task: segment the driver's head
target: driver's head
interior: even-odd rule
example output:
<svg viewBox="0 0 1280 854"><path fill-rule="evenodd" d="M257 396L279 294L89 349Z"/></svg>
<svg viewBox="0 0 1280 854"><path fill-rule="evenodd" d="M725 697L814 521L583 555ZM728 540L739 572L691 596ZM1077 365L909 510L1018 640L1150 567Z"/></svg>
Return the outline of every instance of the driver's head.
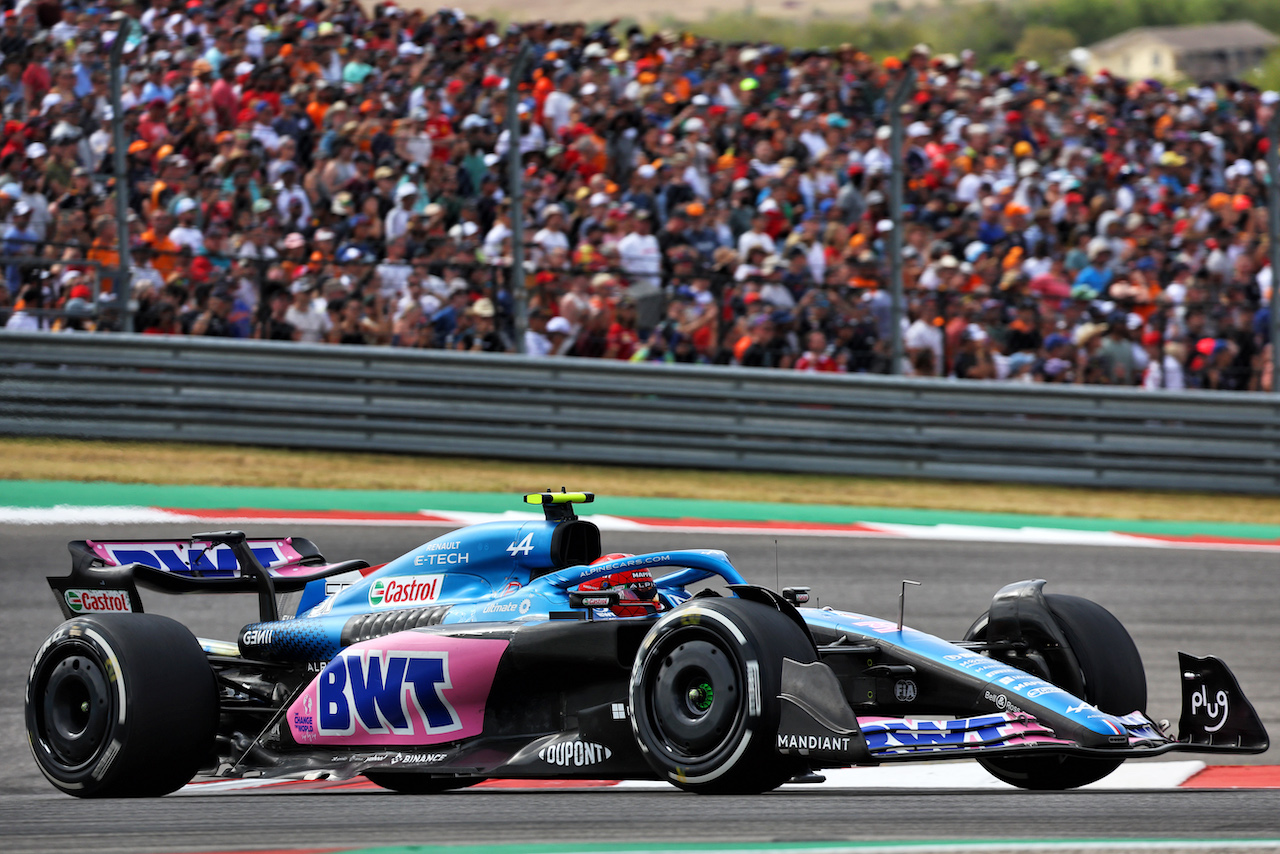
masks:
<svg viewBox="0 0 1280 854"><path fill-rule="evenodd" d="M647 568L627 568L603 577L584 582L577 588L578 592L591 592L607 590L618 590L621 595L623 603L610 608L616 616L627 617L644 616L654 610L662 610L652 575ZM610 553L602 556L591 564L596 565L633 556L626 553ZM635 605L624 604L635 601Z"/></svg>

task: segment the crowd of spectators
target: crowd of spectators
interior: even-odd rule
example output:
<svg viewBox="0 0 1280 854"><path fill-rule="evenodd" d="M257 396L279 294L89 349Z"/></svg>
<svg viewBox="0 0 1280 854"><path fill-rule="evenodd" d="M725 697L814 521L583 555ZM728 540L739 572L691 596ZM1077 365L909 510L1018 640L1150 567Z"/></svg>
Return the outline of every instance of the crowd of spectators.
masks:
<svg viewBox="0 0 1280 854"><path fill-rule="evenodd" d="M926 46L878 61L848 44L817 50L717 43L686 34L539 22L504 26L446 9L432 13L340 0L104 0L18 2L1 24L0 216L6 286L0 289L0 323L11 329L118 331L127 308L138 332L723 364L809 371L892 372L888 277L890 142L887 97L909 77L913 93L904 105L904 374L1024 382L1099 383L1157 388L1270 389L1265 130L1277 97L1235 81L1176 87L1068 68L1052 73L1030 61L986 69L973 54L936 55ZM127 156L130 305L121 305L107 59L125 21L123 117ZM522 208L528 256L523 301L512 293L512 205ZM519 156L524 189L518 200L507 193L508 158ZM518 140L505 129L510 86L518 87ZM527 73L511 80L513 62L523 42L532 46ZM516 306L527 307L524 347L516 347Z"/></svg>

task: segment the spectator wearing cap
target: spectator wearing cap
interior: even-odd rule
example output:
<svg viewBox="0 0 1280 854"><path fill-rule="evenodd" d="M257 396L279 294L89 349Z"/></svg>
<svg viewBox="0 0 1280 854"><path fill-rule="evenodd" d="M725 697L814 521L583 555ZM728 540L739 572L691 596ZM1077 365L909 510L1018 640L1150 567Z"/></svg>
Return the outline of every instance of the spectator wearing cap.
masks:
<svg viewBox="0 0 1280 854"><path fill-rule="evenodd" d="M764 313L753 316L749 322L746 334L739 339L734 348L739 364L748 367L771 367L784 368L790 366L784 348L780 345L776 326L771 315Z"/></svg>
<svg viewBox="0 0 1280 854"><path fill-rule="evenodd" d="M1038 352L1044 342L1040 327L1038 308L1034 300L1026 299L1018 305L1015 319L1009 323L1006 332L1006 353L1010 355L1020 352Z"/></svg>
<svg viewBox="0 0 1280 854"><path fill-rule="evenodd" d="M1086 286L1099 293L1106 293L1114 278L1114 274L1110 267L1113 254L1111 245L1105 238L1095 237L1087 244L1087 255L1088 263L1077 275L1073 284L1077 286Z"/></svg>
<svg viewBox="0 0 1280 854"><path fill-rule="evenodd" d="M1143 374L1142 388L1147 391L1182 391L1186 387L1183 363L1187 356L1187 349L1182 342L1174 340L1166 340L1158 330L1150 330L1143 335L1142 342L1149 360Z"/></svg>
<svg viewBox="0 0 1280 854"><path fill-rule="evenodd" d="M935 376L939 375L943 365L944 347L944 336L938 311L936 299L930 296L920 300L915 309L915 317L904 333L903 340L906 357L911 365L916 367L916 375Z"/></svg>
<svg viewBox="0 0 1280 854"><path fill-rule="evenodd" d="M298 169L291 163L286 163L280 170L280 179L275 185L275 210L286 227L305 232L310 229L312 212L311 201L305 189L298 182Z"/></svg>
<svg viewBox="0 0 1280 854"><path fill-rule="evenodd" d="M297 340L308 343L318 343L326 339L330 330L330 321L324 310L318 305L315 296L315 285L312 280L304 276L293 281L289 287L289 291L292 301L284 316L284 320L290 324L298 333Z"/></svg>
<svg viewBox="0 0 1280 854"><path fill-rule="evenodd" d="M567 254L570 248L570 243L564 228L564 211L558 204L551 204L544 208L541 216L542 226L532 237L531 242L536 249L534 256L535 262L543 260L553 252L559 251Z"/></svg>
<svg viewBox="0 0 1280 854"><path fill-rule="evenodd" d="M77 128L59 125L51 136L51 150L43 170L46 191L49 196L56 199L72 190L76 170L81 170L85 177L89 177L89 171L79 163L77 147L81 135ZM86 185L93 184L89 180Z"/></svg>
<svg viewBox="0 0 1280 854"><path fill-rule="evenodd" d="M425 320L425 313L421 305L416 301L410 301L398 310L393 323L391 345L395 347L434 348L435 344L434 337L434 327Z"/></svg>
<svg viewBox="0 0 1280 854"><path fill-rule="evenodd" d="M528 103L521 102L517 108L517 112L520 134L518 145L518 150L522 160L530 154L543 152L547 145L546 133L542 126L533 120L533 109ZM505 158L511 148L510 129L505 127L496 140L494 152L499 159Z"/></svg>
<svg viewBox="0 0 1280 854"><path fill-rule="evenodd" d="M1072 347L1068 349L1069 357L1074 356L1074 371L1072 379L1078 384L1108 384L1111 378L1107 361L1103 356L1102 347L1108 327L1108 323L1086 323L1076 328L1069 339ZM1048 348L1048 339L1046 339L1046 351Z"/></svg>
<svg viewBox="0 0 1280 854"><path fill-rule="evenodd" d="M551 345L548 356L563 356L573 344L572 329L568 321L564 317L556 316L549 319L546 325L546 335Z"/></svg>
<svg viewBox="0 0 1280 854"><path fill-rule="evenodd" d="M265 227L259 222L248 229L237 253L238 257L262 262L276 260L280 255L274 247L270 245ZM268 200L262 200L269 209L270 205Z"/></svg>
<svg viewBox="0 0 1280 854"><path fill-rule="evenodd" d="M513 349L504 336L496 327L496 310L492 300L487 297L480 297L464 315L466 322L456 331L454 349L472 352L509 352Z"/></svg>
<svg viewBox="0 0 1280 854"><path fill-rule="evenodd" d="M716 249L723 245L704 203L700 201L694 201L685 206L684 214L688 224L683 234L689 245L698 252L698 264L705 267L711 260Z"/></svg>
<svg viewBox="0 0 1280 854"><path fill-rule="evenodd" d="M227 241L228 235L228 227L220 221L209 224L202 233L203 248L196 254L207 260L211 271L220 271L224 272L230 269L232 265L232 255Z"/></svg>
<svg viewBox="0 0 1280 854"><path fill-rule="evenodd" d="M1071 337L1060 333L1053 333L1045 338L1043 347L1044 357L1036 365L1034 374L1036 382L1066 384L1073 383L1076 378L1077 365ZM1034 356L1035 354L1028 350L1019 353Z"/></svg>
<svg viewBox="0 0 1280 854"><path fill-rule="evenodd" d="M26 201L19 199L13 205L9 225L4 228L2 245L4 254L10 256L33 255L38 251L39 237L30 225L33 210ZM17 297L24 281L24 268L16 264L6 265L5 272L6 284L11 295Z"/></svg>
<svg viewBox="0 0 1280 854"><path fill-rule="evenodd" d="M32 163L20 174L21 200L26 202L31 211L29 228L42 241L46 239L51 217L49 201L43 189L45 182L42 172L36 163ZM37 152L41 159L48 152L42 144L36 143L28 147L28 152L39 145Z"/></svg>
<svg viewBox="0 0 1280 854"><path fill-rule="evenodd" d="M1134 315L1136 323L1131 323L1126 315L1118 312L1109 319L1105 335L1101 341L1097 355L1102 376L1098 381L1124 387L1132 386L1140 375L1139 352L1131 338L1132 331L1141 329L1142 323L1138 316Z"/></svg>
<svg viewBox="0 0 1280 854"><path fill-rule="evenodd" d="M651 216L657 216L658 208L654 193L658 175L657 169L654 165L647 163L639 166L631 174L629 187L620 200L624 205L628 205L637 210L643 210Z"/></svg>
<svg viewBox="0 0 1280 854"><path fill-rule="evenodd" d="M256 323L253 337L258 340L297 341L301 339L301 332L288 321L287 316L292 303L291 293L282 287L272 291L268 300L269 312Z"/></svg>
<svg viewBox="0 0 1280 854"><path fill-rule="evenodd" d="M548 323L550 319L546 311L540 308L534 308L529 312L527 326L525 334L525 354L532 357L545 357L553 354L554 346L547 332ZM561 318L554 318L558 320L564 320Z"/></svg>
<svg viewBox="0 0 1280 854"><path fill-rule="evenodd" d="M891 170L892 156L889 150L891 134L891 128L887 125L883 125L874 131L874 144L863 156L861 162L866 175L872 177L889 174Z"/></svg>
<svg viewBox="0 0 1280 854"><path fill-rule="evenodd" d="M157 61L147 70L148 78L144 85L140 94L140 98L143 103L150 103L158 99L167 106L174 98L176 93L164 80L165 69L158 56Z"/></svg>
<svg viewBox="0 0 1280 854"><path fill-rule="evenodd" d="M466 321L469 306L469 296L465 281L461 287L450 287L447 301L444 306L434 313L431 317L435 339L443 344L455 341L456 334Z"/></svg>
<svg viewBox="0 0 1280 854"><path fill-rule="evenodd" d="M572 93L577 91L577 76L569 71L557 76L554 89L547 94L543 104L542 112L547 129L553 138L558 137L573 121L572 113L577 105Z"/></svg>
<svg viewBox="0 0 1280 854"><path fill-rule="evenodd" d="M661 248L657 237L652 234L652 220L650 212L643 208L638 208L630 218L630 227L625 236L618 242L617 247L621 266L632 279L633 286L641 286L647 293L661 287L661 275L663 261ZM642 295L633 293L637 297Z"/></svg>
<svg viewBox="0 0 1280 854"><path fill-rule="evenodd" d="M54 201L54 207L58 213L74 210L87 212L98 204L102 197L94 183L88 170L81 166L75 166L69 174L69 184L61 195Z"/></svg>
<svg viewBox="0 0 1280 854"><path fill-rule="evenodd" d="M984 328L975 322L967 325L961 336L959 349L953 364L951 374L960 379L992 380L997 378L998 370L991 347L992 343L990 337Z"/></svg>
<svg viewBox="0 0 1280 854"><path fill-rule="evenodd" d="M657 236L658 243L664 260L664 268L669 274L672 268L673 250L692 246L688 232L689 221L687 215L687 207L682 205L676 207L670 211L666 222Z"/></svg>
<svg viewBox="0 0 1280 854"><path fill-rule="evenodd" d="M840 212L843 223L847 226L853 226L862 219L868 208L868 203L859 186L864 170L862 163L851 163L847 168L847 179L840 186L835 198L834 205Z"/></svg>
<svg viewBox="0 0 1280 854"><path fill-rule="evenodd" d="M388 343L391 336L391 325L385 314L385 308L382 296L375 292L364 296L358 291L344 298L331 301L328 307L332 325L329 335L329 342L339 344L354 345Z"/></svg>
<svg viewBox="0 0 1280 854"><path fill-rule="evenodd" d="M235 303L230 290L224 287L213 288L206 286L201 286L196 290L198 303L197 309L190 318L189 334L196 336L223 337L236 337L236 332L230 318Z"/></svg>
<svg viewBox="0 0 1280 854"><path fill-rule="evenodd" d="M194 254L202 254L204 249L204 233L196 224L196 220L199 210L199 205L194 199L185 198L178 201L174 209L176 223L169 235L173 242L180 248L187 248Z"/></svg>
<svg viewBox="0 0 1280 854"><path fill-rule="evenodd" d="M251 108L251 124L250 128L251 138L260 144L270 157L274 157L282 144L282 139L273 126L274 114L270 104L265 100L257 100Z"/></svg>
<svg viewBox="0 0 1280 854"><path fill-rule="evenodd" d="M737 250L740 258L748 258L753 247L758 247L764 250L766 256L775 254L777 250L773 237L769 233L767 228L768 218L762 208L751 217L749 230L741 234L737 241Z"/></svg>
<svg viewBox="0 0 1280 854"><path fill-rule="evenodd" d="M565 284L589 290L575 322L592 327L577 351L601 356L620 290L644 278L658 300L673 295L676 315L696 307L713 319L696 341L686 331L668 336L664 360L679 351L727 361L750 319L768 312L761 298L798 301L796 317L776 323L780 365L800 346L786 336L820 330L866 369L884 369L889 314L884 282L887 209L880 163L888 154L882 120L866 112L884 76L918 71L919 94L907 105L906 286L999 300L982 318L990 335L1003 342L1001 310L1031 299L1036 334L1075 329L1102 316L1109 301L1181 341L1203 305L1256 301L1269 285L1255 200L1265 194L1260 106L1272 105L1246 85L1203 86L1171 101L1167 88L1153 82L1043 74L1027 62L984 73L973 56L936 58L920 48L888 69L851 50L797 60L765 44L733 49L694 39L687 58L643 37L607 47L604 35L536 24L489 38L481 23L447 12L371 13L306 0L266 29L269 10L250 11L245 32L231 19L155 1L163 11L144 13L153 35L129 48L136 71L126 94L130 184L144 219L195 200L206 251L174 264L174 273L201 283L232 273L244 299L306 267L327 278L336 247L376 256L335 272L358 280L380 259L387 271L414 269L435 281L441 263L473 264L471 227L488 237L481 263L510 264L509 229L499 212L506 150L516 146L531 170L524 204L539 211L570 207L563 230L578 250L542 252L532 297L544 309L563 308ZM0 173L21 192L27 145L52 145L41 170L60 211L45 235L56 241L91 241L105 260L110 226L68 215L73 168L97 168L100 148L58 142L64 130L105 120L105 79L100 74L92 107L83 102L84 58L108 49L123 11L102 27L82 24L74 57L57 52L39 64L50 72L50 95L34 102L36 120L7 122ZM524 34L550 51L524 95L519 145L496 144L513 44ZM618 245L640 230L631 214L640 208L657 212L647 232L658 239L664 269L589 288L591 273L621 267ZM221 269L260 230L277 249L289 234L336 232L337 240L288 249L288 257ZM435 203L429 223L410 214L402 249L387 218L402 208L395 187L417 187L416 209ZM1071 287L1088 265L1093 240L1109 245L1108 280ZM191 108L191 84L214 90L219 138ZM1227 338L1244 354L1234 319L1214 316L1193 340ZM147 144L156 96L168 104L156 121L174 133L159 145ZM774 241L763 253L728 249L752 231ZM402 301L407 277L381 276L384 298ZM363 86L341 82L352 63L368 65ZM1137 286L1143 302L1107 286L1118 279ZM32 38L14 23L13 51L25 51ZM859 324L877 327L871 349L858 336ZM949 308L953 333L974 319ZM500 286L484 292L498 307L511 296ZM957 333L938 369L965 343ZM1188 370L1189 385L1206 375L1203 367ZM852 290L848 300L821 284ZM642 300L637 326L649 326ZM486 285L484 268L467 275Z"/></svg>

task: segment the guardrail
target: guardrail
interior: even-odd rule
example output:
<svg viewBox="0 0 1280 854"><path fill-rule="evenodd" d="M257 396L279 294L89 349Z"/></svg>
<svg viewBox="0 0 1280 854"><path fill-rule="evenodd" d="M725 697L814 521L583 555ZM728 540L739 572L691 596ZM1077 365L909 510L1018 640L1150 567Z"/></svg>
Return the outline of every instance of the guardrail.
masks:
<svg viewBox="0 0 1280 854"><path fill-rule="evenodd" d="M1280 493L1280 400L1272 395L1218 392L1153 393L1097 387L1050 387L850 375L818 375L745 368L625 364L589 359L546 359L448 352L124 335L1 333L0 338L0 434L172 440L569 462L1240 492Z"/></svg>

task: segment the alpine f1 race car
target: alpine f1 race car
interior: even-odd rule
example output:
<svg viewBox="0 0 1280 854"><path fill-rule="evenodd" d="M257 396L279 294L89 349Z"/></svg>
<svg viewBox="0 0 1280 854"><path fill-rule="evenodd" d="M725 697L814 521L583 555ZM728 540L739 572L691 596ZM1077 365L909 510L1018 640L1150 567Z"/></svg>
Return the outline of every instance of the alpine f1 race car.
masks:
<svg viewBox="0 0 1280 854"><path fill-rule="evenodd" d="M250 539L240 532L204 533L183 541L73 541L71 575L48 579L66 619L36 652L26 690L26 723L34 759L54 787L78 797L158 796L176 790L196 776L349 778L358 774L399 793L431 793L466 787L488 778L657 779L699 793L758 793L827 768L922 760L975 758L997 778L1027 789L1066 789L1097 781L1127 760L1180 751L1244 754L1266 751L1269 736L1224 662L1180 653L1183 704L1177 728L1147 716L1145 671L1131 636L1111 613L1088 599L1045 593L1042 579L1002 587L962 639L951 643L888 619L807 606L807 588L768 589L747 584L721 550L674 550L635 555L602 554L599 529L573 512L590 492L527 495L545 514L477 524L445 534L378 568L357 560L329 564L305 538ZM258 620L241 629L235 643L197 638L175 620L144 612L139 587L170 593L257 592Z"/></svg>

